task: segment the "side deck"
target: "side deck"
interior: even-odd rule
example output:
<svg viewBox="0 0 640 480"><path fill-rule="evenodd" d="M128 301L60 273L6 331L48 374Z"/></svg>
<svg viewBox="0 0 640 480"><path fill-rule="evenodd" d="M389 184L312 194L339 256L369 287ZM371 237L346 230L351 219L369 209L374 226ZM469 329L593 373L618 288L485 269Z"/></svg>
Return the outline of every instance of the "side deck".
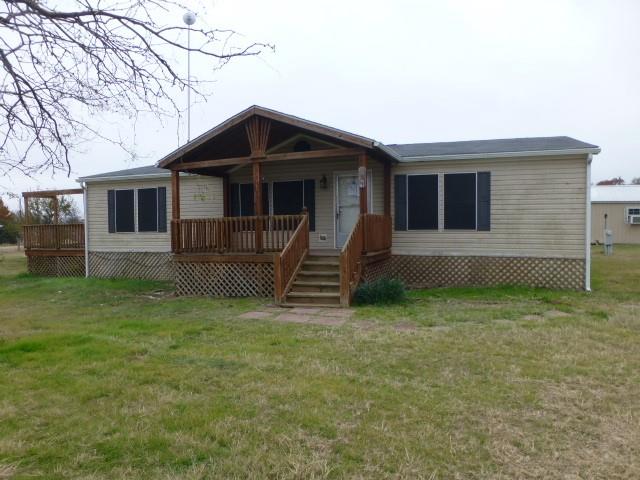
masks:
<svg viewBox="0 0 640 480"><path fill-rule="evenodd" d="M23 226L24 249L28 264L28 268L31 273L47 276L85 276L85 233L84 224L47 224L45 225L27 225Z"/></svg>

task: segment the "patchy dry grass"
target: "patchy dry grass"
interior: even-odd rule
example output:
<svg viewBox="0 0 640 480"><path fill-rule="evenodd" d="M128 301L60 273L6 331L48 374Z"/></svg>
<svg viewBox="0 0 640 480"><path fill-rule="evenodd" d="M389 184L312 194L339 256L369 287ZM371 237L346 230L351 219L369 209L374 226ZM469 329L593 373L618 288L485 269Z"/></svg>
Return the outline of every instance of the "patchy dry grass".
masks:
<svg viewBox="0 0 640 480"><path fill-rule="evenodd" d="M259 301L171 298L167 283L37 278L18 273L25 263L17 257L0 265L0 478L536 478L640 478L640 247L619 247L611 259L594 252L594 290L593 294L512 288L488 289L448 289L412 292L407 304L390 307L362 307L342 328L288 324L259 320L238 320L238 315L258 307Z"/></svg>
<svg viewBox="0 0 640 480"><path fill-rule="evenodd" d="M16 275L25 272L26 266L26 258L22 250L18 250L16 246L12 245L0 245L0 276L5 276Z"/></svg>

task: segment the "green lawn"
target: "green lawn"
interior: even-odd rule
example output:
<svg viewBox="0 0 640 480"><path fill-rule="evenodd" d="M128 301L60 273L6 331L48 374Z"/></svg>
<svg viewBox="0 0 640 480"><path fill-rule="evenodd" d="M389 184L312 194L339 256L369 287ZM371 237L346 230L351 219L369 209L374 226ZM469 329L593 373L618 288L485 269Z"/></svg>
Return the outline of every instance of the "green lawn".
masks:
<svg viewBox="0 0 640 480"><path fill-rule="evenodd" d="M259 301L172 297L167 283L37 278L24 274L24 258L12 252L0 251L0 478L156 478L595 478L640 478L640 247L619 247L612 258L594 252L593 294L511 288L489 289L444 289L414 292L403 306L359 308L353 318L341 327L286 324L262 320L238 320L237 315L259 306Z"/></svg>

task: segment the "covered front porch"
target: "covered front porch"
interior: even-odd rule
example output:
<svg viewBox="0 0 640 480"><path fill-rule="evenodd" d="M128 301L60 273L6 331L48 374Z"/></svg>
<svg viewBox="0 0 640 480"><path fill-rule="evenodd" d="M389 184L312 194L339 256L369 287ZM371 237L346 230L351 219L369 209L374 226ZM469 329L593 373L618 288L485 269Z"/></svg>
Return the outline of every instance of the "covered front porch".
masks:
<svg viewBox="0 0 640 480"><path fill-rule="evenodd" d="M226 284L230 294L243 295L271 293L278 303L291 304L299 285L310 295L297 295L306 303L349 304L367 262L384 260L390 254L391 244L391 165L395 159L374 147L373 141L258 107L253 107L209 132L160 162L161 166L172 170L172 190L171 239L178 287L184 279L182 294L206 292L199 283L208 282L212 274L220 280L209 288L215 294L225 294L219 284ZM221 177L223 185L223 218L181 218L180 172ZM333 269L334 257L336 279L312 274L302 280L297 277L317 263ZM259 285L252 285L252 277L264 277ZM242 288L242 282L248 282L252 288ZM319 254L328 258L318 260Z"/></svg>

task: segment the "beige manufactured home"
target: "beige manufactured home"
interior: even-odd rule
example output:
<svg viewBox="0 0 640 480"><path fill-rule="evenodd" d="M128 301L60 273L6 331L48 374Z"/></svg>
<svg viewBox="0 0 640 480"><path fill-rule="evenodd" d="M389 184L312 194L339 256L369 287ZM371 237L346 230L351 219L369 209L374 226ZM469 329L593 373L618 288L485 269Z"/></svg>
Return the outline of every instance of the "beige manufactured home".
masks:
<svg viewBox="0 0 640 480"><path fill-rule="evenodd" d="M612 230L614 243L623 244L640 244L640 185L608 185L606 186L594 186L591 190L592 212L592 242L604 243L604 228Z"/></svg>
<svg viewBox="0 0 640 480"><path fill-rule="evenodd" d="M161 159L157 165L82 177L86 206L86 275L91 276L126 276L174 279L178 294L274 296L281 304L348 304L359 282L386 276L398 277L411 287L518 284L556 288L589 289L590 202L589 191L591 158L601 150L597 146L566 137L546 137L416 144L389 144L260 107L250 107Z"/></svg>

